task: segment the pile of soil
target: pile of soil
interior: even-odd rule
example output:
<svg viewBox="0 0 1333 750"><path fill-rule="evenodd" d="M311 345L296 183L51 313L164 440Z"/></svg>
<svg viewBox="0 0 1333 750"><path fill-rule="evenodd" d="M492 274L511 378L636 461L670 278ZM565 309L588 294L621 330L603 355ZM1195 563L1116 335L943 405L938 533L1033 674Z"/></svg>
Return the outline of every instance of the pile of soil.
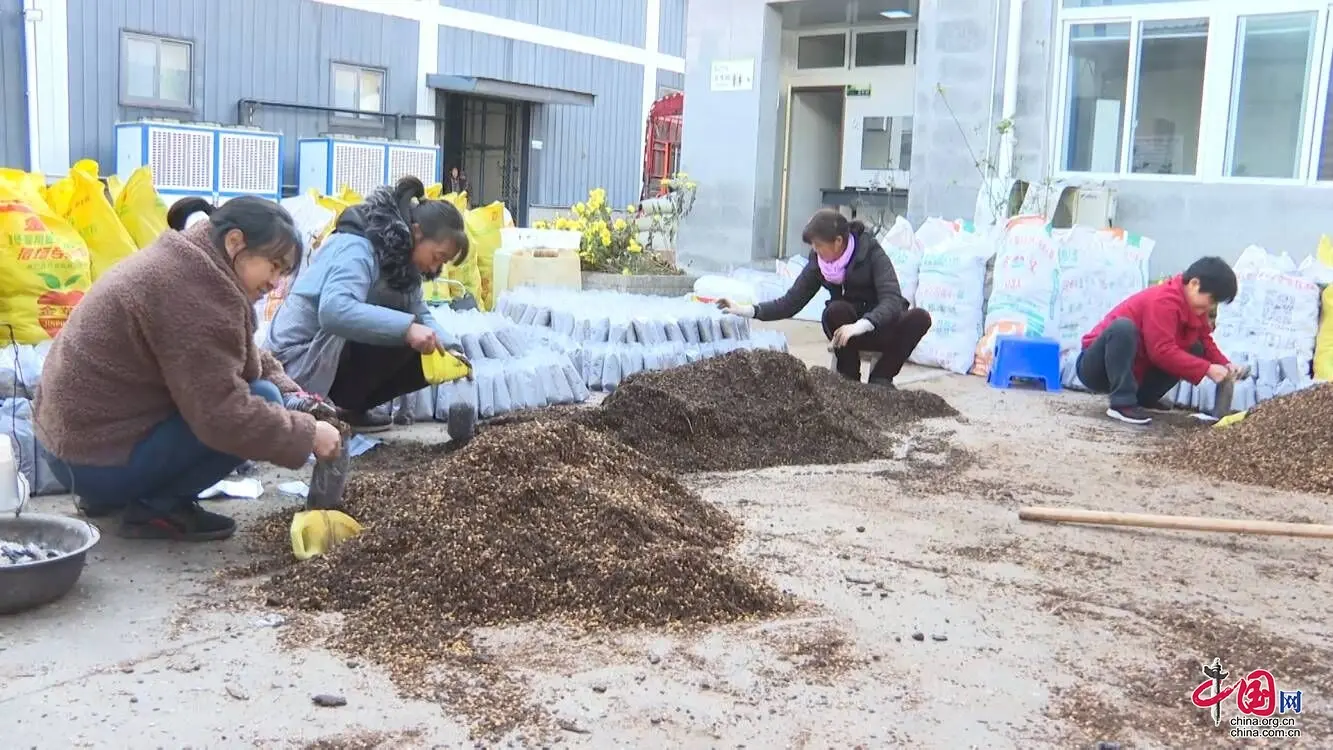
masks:
<svg viewBox="0 0 1333 750"><path fill-rule="evenodd" d="M363 459L347 483L347 511L366 526L364 533L320 557L278 574L263 586L271 604L309 610L342 612L347 616L337 645L382 662L401 677L426 669L467 627L537 619L557 619L585 626L720 622L785 611L790 599L723 554L739 531L731 516L698 498L659 466L609 436L567 419L531 421L486 430L464 450L443 457L424 447L414 458L401 448L380 458L385 469L369 471Z"/></svg>
<svg viewBox="0 0 1333 750"><path fill-rule="evenodd" d="M1166 451L1165 458L1170 465L1219 479L1292 491L1333 494L1333 464L1327 457L1333 447L1333 384L1321 384L1301 391L1264 402L1250 410L1244 420L1224 428L1201 430L1186 434Z"/></svg>
<svg viewBox="0 0 1333 750"><path fill-rule="evenodd" d="M731 471L775 466L853 463L885 457L893 447L887 432L924 418L957 416L958 412L938 395L920 390L893 390L848 381L823 368L808 369L797 357L778 352L741 350L681 367L632 375L588 419L589 423L611 431L627 444L680 471Z"/></svg>

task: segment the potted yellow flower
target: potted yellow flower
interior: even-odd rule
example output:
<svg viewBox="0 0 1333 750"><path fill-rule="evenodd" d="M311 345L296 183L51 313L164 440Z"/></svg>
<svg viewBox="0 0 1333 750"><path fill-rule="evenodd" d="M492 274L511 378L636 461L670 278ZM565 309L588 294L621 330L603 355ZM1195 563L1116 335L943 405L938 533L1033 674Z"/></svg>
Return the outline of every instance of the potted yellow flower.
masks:
<svg viewBox="0 0 1333 750"><path fill-rule="evenodd" d="M651 294L682 295L692 290L693 278L682 275L680 271L653 252L651 245L656 233L651 226L645 230L636 219L639 207L631 205L618 212L608 203L605 188L590 189L587 199L571 207L571 215L534 223L533 228L579 231L582 237L579 253L584 274L584 288L607 288Z"/></svg>

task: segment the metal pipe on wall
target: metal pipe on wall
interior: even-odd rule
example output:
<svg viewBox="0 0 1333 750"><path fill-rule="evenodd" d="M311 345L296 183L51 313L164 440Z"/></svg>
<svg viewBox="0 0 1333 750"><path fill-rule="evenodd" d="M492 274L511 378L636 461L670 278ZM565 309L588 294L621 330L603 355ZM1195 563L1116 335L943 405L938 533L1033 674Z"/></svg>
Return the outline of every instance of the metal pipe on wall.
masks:
<svg viewBox="0 0 1333 750"><path fill-rule="evenodd" d="M994 158L994 138L997 133L995 115L996 104L993 88L988 97L987 135L986 148L984 158L989 166L988 172L994 174L996 165ZM999 20L1006 0L995 0L995 21L993 30L992 51L992 66L990 72L991 87L993 87L999 66L1000 50L1000 25Z"/></svg>
<svg viewBox="0 0 1333 750"><path fill-rule="evenodd" d="M446 122L443 116L403 113L392 113L317 105L254 99L240 99L237 103L237 125L253 127L253 117L260 108L277 108L316 113L384 118L393 120L394 140L401 139L401 128L403 120L428 121L439 124Z"/></svg>
<svg viewBox="0 0 1333 750"><path fill-rule="evenodd" d="M24 27L22 40L25 73L24 94L27 115L28 139L28 161L27 170L35 172L42 172L41 155L41 120L39 108L37 104L37 90L38 82L37 37L36 23L41 19L41 10L25 7L20 12L20 19Z"/></svg>
<svg viewBox="0 0 1333 750"><path fill-rule="evenodd" d="M1016 136L1013 125L1017 107L1021 33L1023 9L1023 0L1009 0L1005 73L1001 110L1002 122L1007 122L1008 126L1001 137L1000 147L998 177L1008 180L1015 177L1015 156Z"/></svg>

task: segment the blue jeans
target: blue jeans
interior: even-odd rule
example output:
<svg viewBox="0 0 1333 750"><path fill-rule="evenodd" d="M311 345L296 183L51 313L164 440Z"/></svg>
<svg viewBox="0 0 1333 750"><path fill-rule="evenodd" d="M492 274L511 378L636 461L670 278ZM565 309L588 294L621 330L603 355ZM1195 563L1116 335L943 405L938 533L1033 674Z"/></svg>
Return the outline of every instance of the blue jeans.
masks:
<svg viewBox="0 0 1333 750"><path fill-rule="evenodd" d="M120 510L134 501L158 510L168 511L178 506L184 500L196 498L200 492L224 479L242 463L244 459L222 453L206 446L195 436L181 415L177 413L155 426L148 436L135 446L126 465L112 467L69 464L55 458L51 461L53 473L72 493L78 495L87 510L107 511ZM276 385L266 380L257 380L250 384L251 393L273 403L282 404L283 399Z"/></svg>

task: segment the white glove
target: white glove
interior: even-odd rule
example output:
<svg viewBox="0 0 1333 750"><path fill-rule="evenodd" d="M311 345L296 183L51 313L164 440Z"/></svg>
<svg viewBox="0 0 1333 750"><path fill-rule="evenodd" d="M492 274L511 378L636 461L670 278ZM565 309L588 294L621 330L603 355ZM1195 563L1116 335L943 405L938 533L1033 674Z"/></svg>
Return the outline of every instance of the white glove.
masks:
<svg viewBox="0 0 1333 750"><path fill-rule="evenodd" d="M873 324L869 321L863 318L853 323L842 326L835 331L832 339L832 343L835 348L840 348L846 346L851 338L868 333L874 330Z"/></svg>
<svg viewBox="0 0 1333 750"><path fill-rule="evenodd" d="M755 318L755 309L753 305L735 304L723 308L724 313L730 314L746 318Z"/></svg>

